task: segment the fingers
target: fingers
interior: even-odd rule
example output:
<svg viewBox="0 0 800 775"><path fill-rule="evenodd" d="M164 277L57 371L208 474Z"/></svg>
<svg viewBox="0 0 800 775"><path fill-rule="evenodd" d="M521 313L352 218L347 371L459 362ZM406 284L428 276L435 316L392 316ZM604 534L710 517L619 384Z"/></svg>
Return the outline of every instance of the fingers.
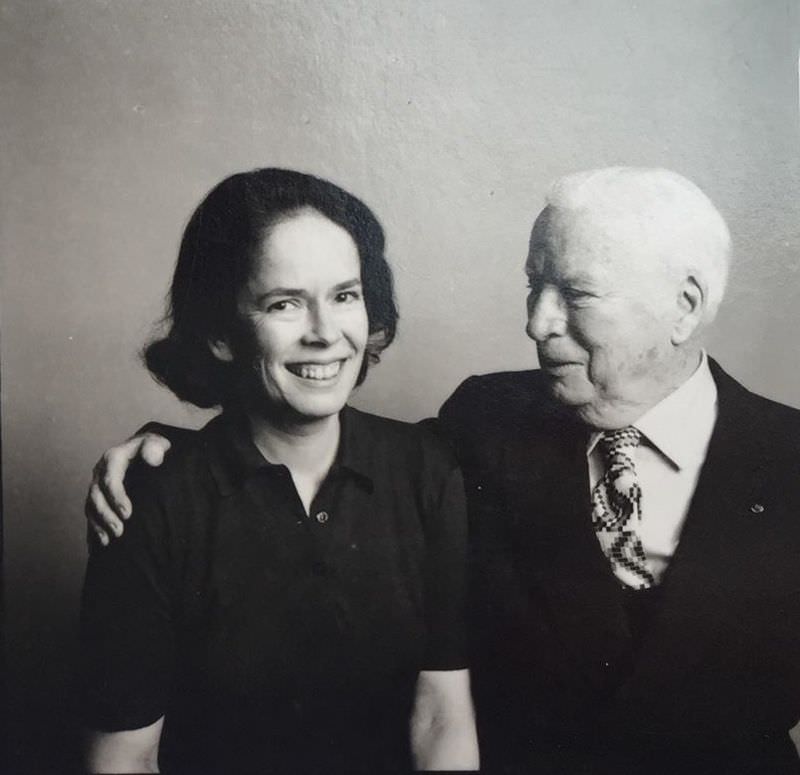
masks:
<svg viewBox="0 0 800 775"><path fill-rule="evenodd" d="M102 546L108 546L110 542L110 539L107 533L89 518L87 513L87 544L91 546L92 534L96 535Z"/></svg>
<svg viewBox="0 0 800 775"><path fill-rule="evenodd" d="M132 505L124 487L125 475L132 461L139 457L152 466L161 465L165 454L172 444L166 439L153 433L145 433L133 437L127 441L106 451L94 467L93 478L85 503L85 513L91 530L96 534L102 545L108 545L112 537L120 537L124 530L123 520L128 519L132 512Z"/></svg>
<svg viewBox="0 0 800 775"><path fill-rule="evenodd" d="M110 506L103 492L95 480L90 487L85 506L85 513L90 526L97 534L102 544L106 546L112 536L117 537L121 536L124 529L122 521Z"/></svg>
<svg viewBox="0 0 800 775"><path fill-rule="evenodd" d="M159 466L163 462L164 456L171 444L168 440L155 434L148 433L135 436L126 442L106 451L96 467L95 481L99 484L102 494L116 516L124 520L130 516L132 509L131 503L124 488L124 478L131 463L136 457L140 457L151 466Z"/></svg>
<svg viewBox="0 0 800 775"><path fill-rule="evenodd" d="M88 493L85 505L85 513L91 530L95 532L103 546L108 546L112 536L117 537L121 536L124 529L122 521L130 515L132 508L123 485L125 473L131 461L136 455L141 444L141 438L134 438L118 446L106 451L95 466L93 473L93 480Z"/></svg>
<svg viewBox="0 0 800 775"><path fill-rule="evenodd" d="M162 436L156 434L146 433L142 439L139 454L148 464L155 467L160 466L163 462L165 453L171 448L171 442Z"/></svg>
<svg viewBox="0 0 800 775"><path fill-rule="evenodd" d="M131 463L141 452L146 436L136 436L124 443L108 450L104 453L97 465L95 471L94 483L98 484L105 503L114 513L118 518L127 519L130 515L133 508L124 488L124 478Z"/></svg>

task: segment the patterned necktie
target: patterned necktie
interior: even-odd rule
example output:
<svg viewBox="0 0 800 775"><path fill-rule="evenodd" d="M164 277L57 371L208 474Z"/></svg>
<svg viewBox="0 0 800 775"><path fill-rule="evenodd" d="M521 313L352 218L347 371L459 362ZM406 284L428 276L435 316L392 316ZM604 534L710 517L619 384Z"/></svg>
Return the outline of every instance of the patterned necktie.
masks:
<svg viewBox="0 0 800 775"><path fill-rule="evenodd" d="M641 491L632 457L640 442L641 434L636 428L628 427L617 430L604 432L598 443L606 465L605 473L592 490L592 522L602 548L611 563L615 576L626 585L635 589L645 589L655 585L655 579L647 567L646 558L638 531L641 520Z"/></svg>

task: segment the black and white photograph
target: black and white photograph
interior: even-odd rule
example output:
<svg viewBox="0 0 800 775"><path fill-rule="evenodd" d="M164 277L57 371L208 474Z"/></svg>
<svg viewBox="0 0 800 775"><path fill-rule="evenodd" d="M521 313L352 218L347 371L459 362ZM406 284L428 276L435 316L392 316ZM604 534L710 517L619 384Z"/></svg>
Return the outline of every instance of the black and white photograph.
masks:
<svg viewBox="0 0 800 775"><path fill-rule="evenodd" d="M0 365L3 750L0 772L17 773L284 773L288 775L462 771L523 775L800 775L800 4L786 0L0 0Z"/></svg>

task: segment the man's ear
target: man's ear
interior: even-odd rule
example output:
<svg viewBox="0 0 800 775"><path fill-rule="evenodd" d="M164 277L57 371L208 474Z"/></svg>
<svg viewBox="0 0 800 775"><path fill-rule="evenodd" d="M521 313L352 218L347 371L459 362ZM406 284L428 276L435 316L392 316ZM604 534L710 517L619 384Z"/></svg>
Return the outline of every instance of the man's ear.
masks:
<svg viewBox="0 0 800 775"><path fill-rule="evenodd" d="M678 293L678 306L680 311L674 327L671 340L673 345L680 345L687 341L697 329L702 321L704 316L707 294L704 284L695 275L690 275L681 283Z"/></svg>
<svg viewBox="0 0 800 775"><path fill-rule="evenodd" d="M228 363L232 362L234 359L233 353L227 339L218 339L213 340L209 339L208 342L209 347L213 356L220 361Z"/></svg>

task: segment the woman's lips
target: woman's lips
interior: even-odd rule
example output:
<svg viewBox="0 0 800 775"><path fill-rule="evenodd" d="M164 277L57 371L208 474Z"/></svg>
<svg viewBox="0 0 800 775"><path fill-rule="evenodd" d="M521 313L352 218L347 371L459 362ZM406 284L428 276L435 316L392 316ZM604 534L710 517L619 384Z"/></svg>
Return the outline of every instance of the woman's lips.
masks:
<svg viewBox="0 0 800 775"><path fill-rule="evenodd" d="M322 381L334 379L340 373L344 360L338 360L328 363L316 363L310 362L286 364L287 370L300 378L317 381Z"/></svg>

